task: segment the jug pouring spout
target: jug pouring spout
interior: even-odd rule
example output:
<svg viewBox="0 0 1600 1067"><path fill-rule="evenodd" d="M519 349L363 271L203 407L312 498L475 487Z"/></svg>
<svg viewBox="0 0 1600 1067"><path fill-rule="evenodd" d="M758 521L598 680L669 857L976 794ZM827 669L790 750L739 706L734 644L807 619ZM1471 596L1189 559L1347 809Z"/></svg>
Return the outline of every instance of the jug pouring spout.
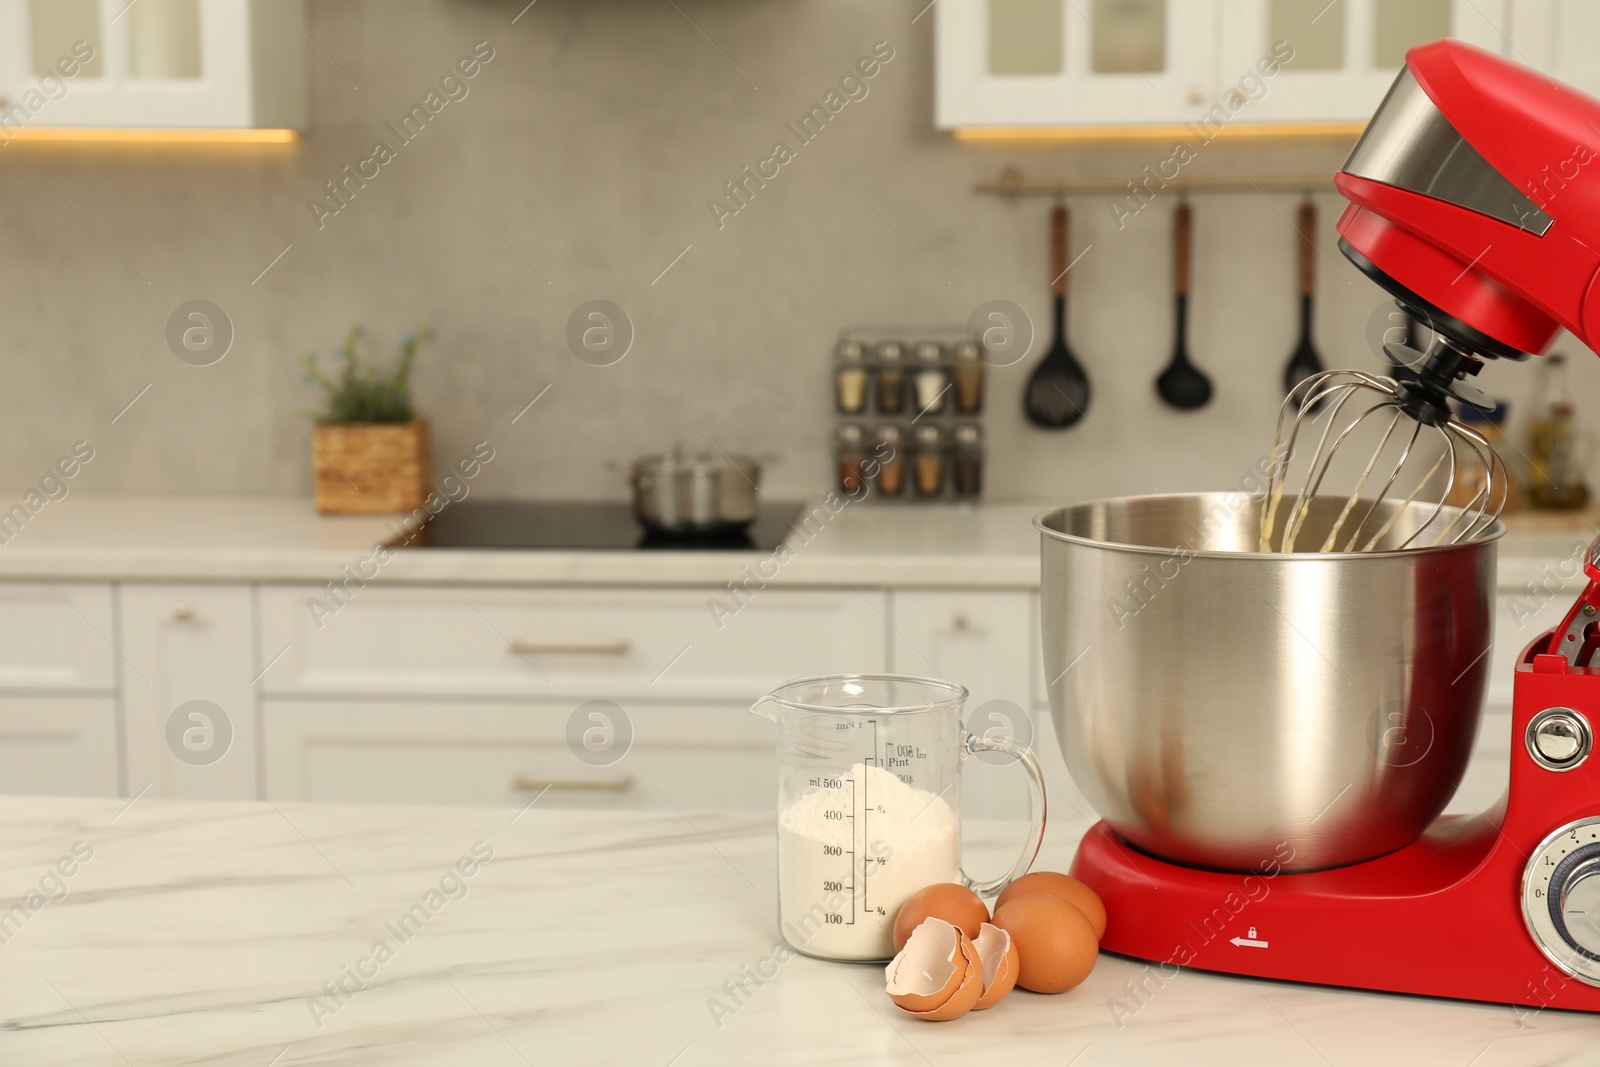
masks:
<svg viewBox="0 0 1600 1067"><path fill-rule="evenodd" d="M779 714L784 708L776 699L776 690L761 695L748 709L750 713L767 719L774 722L779 722Z"/></svg>

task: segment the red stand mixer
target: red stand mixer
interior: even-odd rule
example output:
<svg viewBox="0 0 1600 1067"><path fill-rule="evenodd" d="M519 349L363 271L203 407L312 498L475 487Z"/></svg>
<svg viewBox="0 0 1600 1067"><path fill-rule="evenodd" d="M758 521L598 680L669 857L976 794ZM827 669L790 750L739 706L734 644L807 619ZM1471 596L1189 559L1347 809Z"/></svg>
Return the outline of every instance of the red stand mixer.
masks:
<svg viewBox="0 0 1600 1067"><path fill-rule="evenodd" d="M1067 762L1103 818L1082 840L1072 872L1102 895L1110 918L1102 947L1158 965L1163 980L1182 968L1527 1006L1600 1011L1600 760L1590 758L1600 714L1600 538L1585 557L1588 585L1560 628L1529 643L1516 664L1509 791L1492 810L1473 816L1439 816L1463 772L1477 723L1492 584L1494 515L1483 518L1477 556L1464 543L1416 552L1385 525L1370 564L1348 549L1316 553L1257 553L1245 493L1078 505L1043 517L1046 676ZM1560 327L1596 349L1600 323L1600 103L1527 68L1452 40L1417 47L1335 182L1350 203L1338 224L1343 252L1436 335L1429 352L1389 351L1407 370L1383 381L1388 403L1424 427L1450 422L1452 401L1483 397L1464 382L1487 360L1542 354ZM1345 769L1319 778L1323 745L1350 745L1363 728L1377 753L1392 722L1427 725L1435 778L1425 781L1392 754L1343 761L1354 792L1335 793ZM1189 718L1208 679L1235 694L1236 706L1208 712L1228 740L1214 751ZM1231 628L1271 627L1253 664L1248 645L1227 670L1208 664ZM1354 604L1343 583L1366 581L1415 613L1402 623ZM1276 707L1251 686L1284 657L1323 677L1296 690L1287 666ZM1115 682L1112 670L1160 674L1169 658L1210 674ZM1202 546L1175 549L1150 531L1160 524L1204 534ZM1227 839L1217 810L1260 823L1253 840ZM1360 628L1394 625L1390 644L1358 645ZM1115 571L1120 553L1139 553L1125 579ZM1361 694L1345 709L1325 689ZM1337 827L1342 804L1362 808ZM1329 526L1308 507L1297 517Z"/></svg>

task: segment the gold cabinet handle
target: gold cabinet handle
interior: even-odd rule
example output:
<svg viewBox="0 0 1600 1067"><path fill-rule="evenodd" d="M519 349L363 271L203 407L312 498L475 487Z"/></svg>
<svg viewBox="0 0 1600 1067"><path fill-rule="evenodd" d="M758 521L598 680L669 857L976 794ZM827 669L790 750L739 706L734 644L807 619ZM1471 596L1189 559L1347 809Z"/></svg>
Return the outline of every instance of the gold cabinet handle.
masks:
<svg viewBox="0 0 1600 1067"><path fill-rule="evenodd" d="M513 639L510 643L510 652L520 655L580 655L625 656L631 651L631 642L626 640L609 643L577 643L571 644L536 642Z"/></svg>
<svg viewBox="0 0 1600 1067"><path fill-rule="evenodd" d="M633 776L625 775L609 778L587 779L558 779L536 778L517 773L512 780L512 789L519 792L542 792L547 789L554 790L622 793L631 789L634 782Z"/></svg>

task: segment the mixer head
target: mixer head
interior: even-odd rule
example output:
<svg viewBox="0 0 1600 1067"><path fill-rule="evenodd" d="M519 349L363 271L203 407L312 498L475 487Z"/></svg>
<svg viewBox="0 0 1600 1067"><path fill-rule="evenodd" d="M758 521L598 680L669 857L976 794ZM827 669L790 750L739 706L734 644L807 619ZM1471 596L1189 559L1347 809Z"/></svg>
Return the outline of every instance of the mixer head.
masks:
<svg viewBox="0 0 1600 1067"><path fill-rule="evenodd" d="M1470 358L1437 341L1428 354L1396 345L1386 346L1391 360L1417 369L1396 378L1352 370L1329 370L1307 378L1292 391L1280 410L1260 537L1260 551L1366 551L1458 543L1470 540L1493 525L1506 503L1509 471L1483 435L1454 417L1449 404L1471 394L1475 406L1492 407L1492 402L1454 376L1457 362ZM1344 505L1320 543L1298 543L1314 502L1333 476L1350 487ZM1418 523L1413 505L1421 503L1425 517Z"/></svg>
<svg viewBox="0 0 1600 1067"><path fill-rule="evenodd" d="M1544 352L1563 326L1592 349L1600 328L1600 103L1527 67L1458 41L1442 40L1410 49L1403 68L1334 182L1349 204L1338 223L1341 249L1352 262L1430 326L1457 352L1478 359L1523 359Z"/></svg>
<svg viewBox="0 0 1600 1067"><path fill-rule="evenodd" d="M1491 409L1494 403L1468 382L1488 359L1522 360L1544 351L1562 327L1593 349L1600 338L1600 103L1526 67L1458 41L1444 40L1411 49L1402 70L1334 182L1349 204L1338 223L1341 251L1389 293L1409 316L1430 326L1435 339L1426 351L1386 344L1392 376L1335 370L1308 378L1291 394L1280 413L1261 543L1263 551L1352 551L1465 541L1492 525L1506 501L1506 468L1484 437L1452 415L1458 405ZM1333 529L1319 545L1296 545L1313 501L1326 484L1338 484L1345 467L1354 486ZM1295 463L1303 464L1304 478L1286 511L1280 506ZM1421 528L1394 505L1419 502L1432 508ZM1378 440L1363 464L1367 452L1358 442L1366 434Z"/></svg>

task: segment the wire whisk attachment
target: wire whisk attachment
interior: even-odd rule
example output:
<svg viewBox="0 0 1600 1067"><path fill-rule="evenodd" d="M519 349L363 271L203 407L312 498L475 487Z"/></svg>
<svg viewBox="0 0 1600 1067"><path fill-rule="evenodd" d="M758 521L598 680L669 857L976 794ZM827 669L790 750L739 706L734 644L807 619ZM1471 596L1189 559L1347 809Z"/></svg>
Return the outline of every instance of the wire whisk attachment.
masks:
<svg viewBox="0 0 1600 1067"><path fill-rule="evenodd" d="M1418 404L1407 401L1408 384L1395 378L1354 370L1329 370L1307 377L1292 390L1280 409L1260 530L1260 552L1358 552L1461 543L1475 537L1494 524L1506 502L1510 473L1487 440L1478 431L1454 418L1443 403L1418 414ZM1451 502L1458 485L1476 488L1465 501ZM1461 395L1493 404L1475 390L1462 384ZM1307 456L1302 445L1315 434L1317 443ZM1476 477L1459 477L1468 466L1477 466ZM1322 496L1325 486L1350 486L1329 493ZM1290 495L1285 487L1297 479L1297 491Z"/></svg>

